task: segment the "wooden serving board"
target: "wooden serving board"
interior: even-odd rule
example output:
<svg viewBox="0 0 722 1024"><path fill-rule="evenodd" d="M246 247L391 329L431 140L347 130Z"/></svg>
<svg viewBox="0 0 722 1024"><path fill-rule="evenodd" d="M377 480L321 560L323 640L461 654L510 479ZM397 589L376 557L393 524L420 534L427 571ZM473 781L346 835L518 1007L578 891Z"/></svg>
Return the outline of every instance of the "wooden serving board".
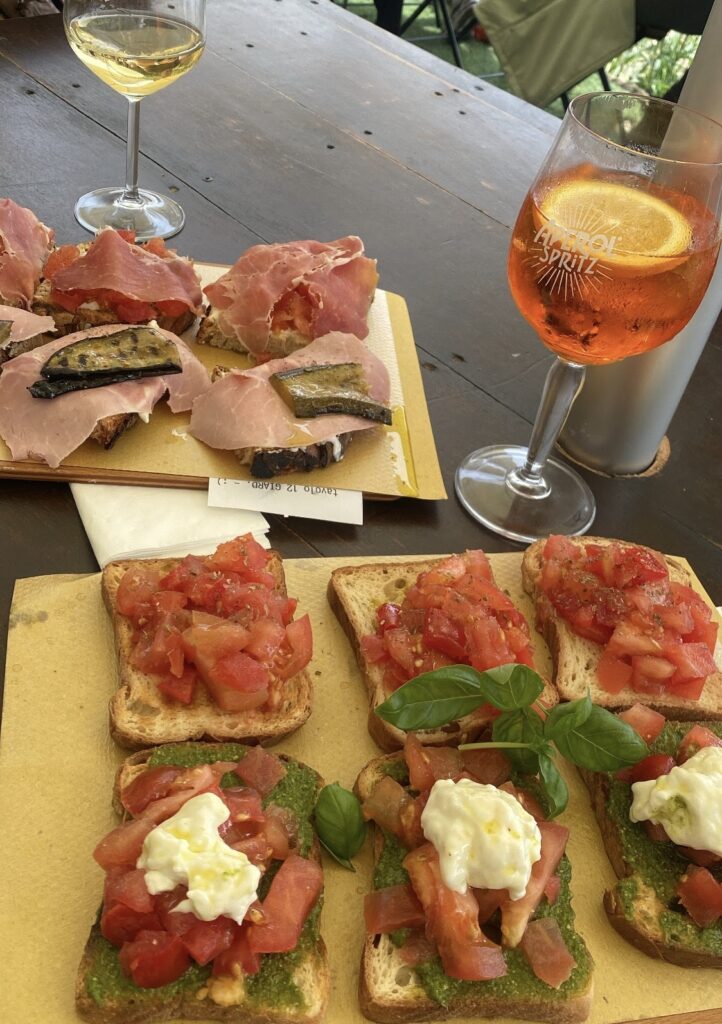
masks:
<svg viewBox="0 0 722 1024"><path fill-rule="evenodd" d="M377 427L356 433L342 462L303 475L304 484L350 489L388 498L407 496L438 500L446 496L431 426L406 302L399 296L379 291L370 311L367 345L385 364L389 370L394 421L391 427ZM6 445L0 438L0 477L173 487L207 488L209 478L251 479L248 469L241 465L233 452L212 449L186 433L191 414L172 414L163 400L156 405L148 423L138 422L107 451L91 440L85 442L55 470L39 462L13 461ZM251 364L247 357L237 353L194 343L195 326L183 336L210 372L217 365L246 368ZM203 284L207 285L228 268L219 265L196 264ZM276 477L280 481L298 480L298 474Z"/></svg>
<svg viewBox="0 0 722 1024"><path fill-rule="evenodd" d="M5 709L0 760L0 819L5 829L0 854L0 1020L5 1024L78 1024L73 1001L76 969L102 894L102 873L90 856L99 838L116 824L110 803L115 770L123 755L108 737L107 702L117 682L111 625L100 596L100 576L65 575L18 580L10 620ZM573 867L572 887L578 928L595 959L595 996L589 1024L614 1024L644 1019L663 1024L719 1024L722 1019L722 973L711 970L686 969L651 960L625 942L609 925L602 908L602 894L616 879L603 849L586 790L574 769L564 769L571 799L561 821L572 830L568 850ZM314 657L310 669L315 689L312 715L304 727L278 747L319 770L326 780L351 787L360 768L380 753L367 733L367 698L352 651L326 600L326 585L334 567L361 562L410 559L291 559L285 562L289 592L300 599L299 613L308 612L314 627ZM356 989L363 934L363 895L371 886L371 843L367 843L354 875L325 857L326 897L321 925L331 961L333 984L326 1024L365 1024L357 1005ZM534 614L520 582L520 553L490 554L495 578L530 620ZM537 668L548 671L550 657L540 637L534 635Z"/></svg>

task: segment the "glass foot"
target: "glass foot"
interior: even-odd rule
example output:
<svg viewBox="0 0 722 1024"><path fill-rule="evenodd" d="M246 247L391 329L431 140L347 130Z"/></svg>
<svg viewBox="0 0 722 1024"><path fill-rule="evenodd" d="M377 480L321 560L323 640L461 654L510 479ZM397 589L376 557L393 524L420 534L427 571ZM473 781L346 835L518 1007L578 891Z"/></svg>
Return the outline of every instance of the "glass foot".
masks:
<svg viewBox="0 0 722 1024"><path fill-rule="evenodd" d="M523 467L528 450L521 446L500 445L480 449L467 456L458 467L455 479L456 494L466 511L489 530L516 541L531 542L551 534L577 535L585 533L593 522L596 510L593 494L581 477L570 467L553 458L548 459L544 468L544 480L548 487L545 493L538 496L525 495L512 490L507 480L510 471Z"/></svg>
<svg viewBox="0 0 722 1024"><path fill-rule="evenodd" d="M123 201L124 188L102 188L83 195L76 203L74 211L77 221L90 232L96 233L102 228L108 226L118 229L134 230L138 241L154 238L168 238L178 233L184 225L185 215L181 206L170 198L142 189L138 190L139 202Z"/></svg>

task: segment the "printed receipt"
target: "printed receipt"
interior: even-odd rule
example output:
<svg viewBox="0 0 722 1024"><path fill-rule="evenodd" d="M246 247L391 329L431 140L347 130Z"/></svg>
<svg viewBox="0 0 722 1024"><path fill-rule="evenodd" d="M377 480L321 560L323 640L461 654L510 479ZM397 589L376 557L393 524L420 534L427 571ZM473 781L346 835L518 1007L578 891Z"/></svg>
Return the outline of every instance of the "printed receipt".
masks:
<svg viewBox="0 0 722 1024"><path fill-rule="evenodd" d="M225 478L210 478L209 482L208 505L214 507L241 509L356 525L363 525L363 492L321 486L314 486L301 483L283 483L271 480L256 480L248 481Z"/></svg>

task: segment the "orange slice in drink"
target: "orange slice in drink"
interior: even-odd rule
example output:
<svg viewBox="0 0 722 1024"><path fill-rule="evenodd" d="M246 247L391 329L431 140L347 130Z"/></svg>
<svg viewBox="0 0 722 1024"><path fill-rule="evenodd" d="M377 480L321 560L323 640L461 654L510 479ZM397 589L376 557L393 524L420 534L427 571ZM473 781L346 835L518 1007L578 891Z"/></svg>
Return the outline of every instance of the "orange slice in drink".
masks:
<svg viewBox="0 0 722 1024"><path fill-rule="evenodd" d="M616 276L645 276L670 270L688 259L693 229L687 218L670 204L647 192L617 183L585 179L571 179L553 188L544 198L539 209L535 210L536 227L548 226L563 247L596 258Z"/></svg>

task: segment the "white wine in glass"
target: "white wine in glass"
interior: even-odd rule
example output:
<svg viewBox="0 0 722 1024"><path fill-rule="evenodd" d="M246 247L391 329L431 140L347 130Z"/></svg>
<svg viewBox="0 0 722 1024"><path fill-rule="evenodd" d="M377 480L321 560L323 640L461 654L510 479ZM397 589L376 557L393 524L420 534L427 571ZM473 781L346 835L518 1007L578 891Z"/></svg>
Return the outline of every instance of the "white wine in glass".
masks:
<svg viewBox="0 0 722 1024"><path fill-rule="evenodd" d="M102 188L83 195L76 204L75 215L81 225L94 233L106 226L134 230L139 240L154 237L168 238L181 230L185 219L182 207L172 199L138 187L139 106L141 98L168 86L190 70L201 57L205 43L205 0L126 0L64 0L65 31L72 49L82 62L103 81L129 100L125 188Z"/></svg>

